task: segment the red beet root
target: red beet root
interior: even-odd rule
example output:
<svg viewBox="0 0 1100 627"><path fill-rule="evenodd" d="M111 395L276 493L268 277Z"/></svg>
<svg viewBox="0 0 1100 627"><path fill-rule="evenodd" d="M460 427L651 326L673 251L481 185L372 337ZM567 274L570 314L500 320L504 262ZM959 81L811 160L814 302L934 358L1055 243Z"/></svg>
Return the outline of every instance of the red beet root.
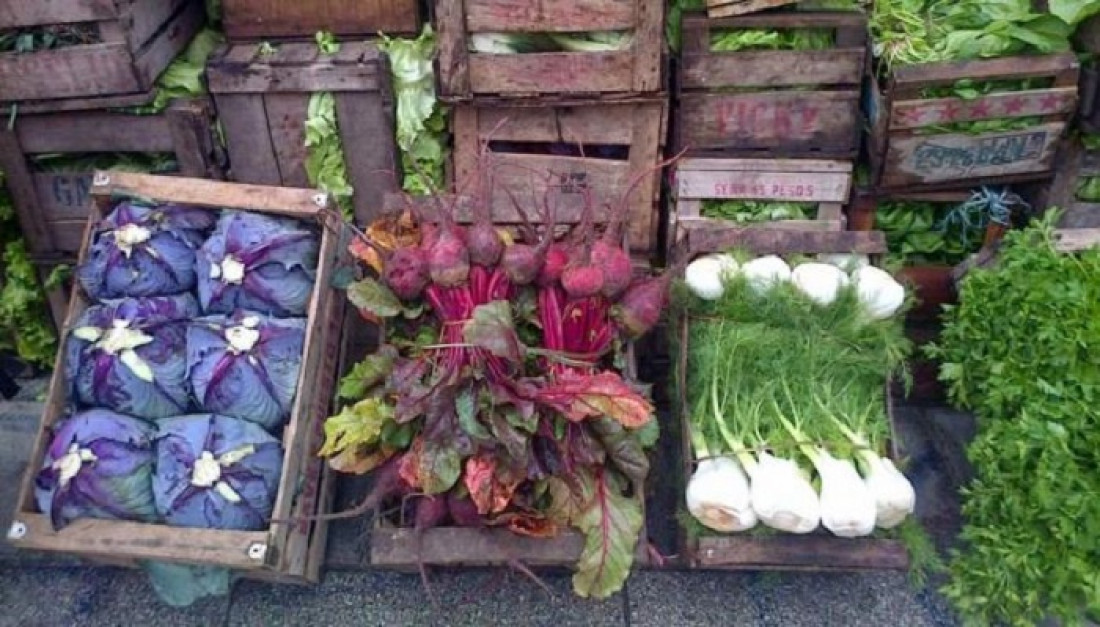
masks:
<svg viewBox="0 0 1100 627"><path fill-rule="evenodd" d="M601 268L586 262L588 255L584 253L580 259L576 259L568 265L561 275L561 283L567 294L572 299L583 298L599 294L604 288L604 275Z"/></svg>
<svg viewBox="0 0 1100 627"><path fill-rule="evenodd" d="M472 264L488 268L495 267L500 260L505 248L504 244L497 229L490 223L479 222L467 230L467 245L469 252L469 259Z"/></svg>
<svg viewBox="0 0 1100 627"><path fill-rule="evenodd" d="M548 247L543 267L540 272L537 281L540 286L551 286L556 284L561 280L561 276L568 264L569 258L568 248L564 243L554 242Z"/></svg>
<svg viewBox="0 0 1100 627"><path fill-rule="evenodd" d="M603 281L602 294L610 300L617 299L629 286L633 278L633 266L629 254L619 246L610 243L604 240L599 240L593 245L591 255L591 264L602 271Z"/></svg>
<svg viewBox="0 0 1100 627"><path fill-rule="evenodd" d="M484 527L484 522L481 516L478 512L476 505L468 496L464 497L458 496L453 492L447 494L447 503L450 515L455 525L462 527Z"/></svg>
<svg viewBox="0 0 1100 627"><path fill-rule="evenodd" d="M414 528L418 535L423 533L425 530L439 526L444 523L448 516L449 510L447 500L444 496L425 496L416 500L416 512L414 518Z"/></svg>
<svg viewBox="0 0 1100 627"><path fill-rule="evenodd" d="M669 284L673 273L667 271L663 276L644 279L631 284L614 307L611 313L630 339L635 339L650 331L656 325L667 302Z"/></svg>
<svg viewBox="0 0 1100 627"><path fill-rule="evenodd" d="M415 247L398 248L385 262L383 279L397 297L403 300L413 300L419 297L429 282L428 264L424 251Z"/></svg>
<svg viewBox="0 0 1100 627"><path fill-rule="evenodd" d="M469 252L458 230L444 225L437 240L428 252L428 269L432 281L444 287L456 287L465 283L469 273Z"/></svg>

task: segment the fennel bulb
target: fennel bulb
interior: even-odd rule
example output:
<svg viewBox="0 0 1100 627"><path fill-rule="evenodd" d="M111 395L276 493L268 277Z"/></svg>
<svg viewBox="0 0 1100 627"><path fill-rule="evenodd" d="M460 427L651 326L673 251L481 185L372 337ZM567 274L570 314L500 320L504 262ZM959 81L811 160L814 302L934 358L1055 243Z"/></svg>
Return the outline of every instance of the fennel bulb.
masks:
<svg viewBox="0 0 1100 627"><path fill-rule="evenodd" d="M838 537L852 538L870 535L874 531L877 511L875 498L850 460L835 458L826 451L819 448L812 459L821 479L821 490L820 501L822 525Z"/></svg>
<svg viewBox="0 0 1100 627"><path fill-rule="evenodd" d="M728 265L715 256L704 256L692 261L685 270L685 282L693 294L705 300L717 300L724 294L724 275L727 271Z"/></svg>
<svg viewBox="0 0 1100 627"><path fill-rule="evenodd" d="M791 274L791 281L794 286L816 303L823 306L828 306L835 301L842 287L848 286L849 281L848 276L841 270L835 266L826 263L803 263L796 267Z"/></svg>
<svg viewBox="0 0 1100 627"><path fill-rule="evenodd" d="M765 291L774 285L789 281L791 276L790 266L779 257L772 254L749 261L741 267L741 271L748 281L751 287L758 293Z"/></svg>
<svg viewBox="0 0 1100 627"><path fill-rule="evenodd" d="M856 285L858 298L871 318L879 320L891 317L903 306L905 298L905 288L888 273L878 268L870 266L857 269L851 276L852 280Z"/></svg>
<svg viewBox="0 0 1100 627"><path fill-rule="evenodd" d="M864 482L875 500L876 508L875 525L881 528L888 529L895 527L914 511L916 497L914 488L905 475L897 469L892 460L878 456L870 451L863 451L862 458L865 468Z"/></svg>
<svg viewBox="0 0 1100 627"><path fill-rule="evenodd" d="M850 272L870 265L869 255L856 253L823 253L816 256L820 262L836 266L846 272Z"/></svg>
<svg viewBox="0 0 1100 627"><path fill-rule="evenodd" d="M752 507L761 521L769 527L786 532L800 534L808 533L817 528L820 518L820 504L818 496L807 478L797 464L791 460L777 458L764 451L759 455L757 465L750 470L751 475L750 496Z"/></svg>
<svg viewBox="0 0 1100 627"><path fill-rule="evenodd" d="M686 499L688 510L700 523L711 529L722 532L735 532L749 529L756 525L757 517L750 504L750 491L748 478L738 463L730 458L719 457L701 460L698 465L687 486Z"/></svg>

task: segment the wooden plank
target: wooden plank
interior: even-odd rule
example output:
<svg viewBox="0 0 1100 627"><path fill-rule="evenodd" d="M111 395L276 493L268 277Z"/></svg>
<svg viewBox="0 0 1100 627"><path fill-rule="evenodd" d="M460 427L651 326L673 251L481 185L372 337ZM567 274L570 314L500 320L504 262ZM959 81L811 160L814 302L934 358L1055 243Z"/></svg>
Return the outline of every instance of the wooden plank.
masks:
<svg viewBox="0 0 1100 627"><path fill-rule="evenodd" d="M906 569L910 561L902 541L875 539L845 539L821 535L783 535L776 537L700 537L696 560L697 566L745 569L796 569L800 567L812 570L839 571L877 569Z"/></svg>
<svg viewBox="0 0 1100 627"><path fill-rule="evenodd" d="M1071 53L1046 55L1001 57L1003 58L921 64L896 68L894 72L893 85L899 87L931 86L939 84L949 84L962 79L977 81L987 79L1005 80L1009 79L1036 78L1055 75L1068 69L1075 69L1079 67L1076 57Z"/></svg>
<svg viewBox="0 0 1100 627"><path fill-rule="evenodd" d="M33 52L28 54L6 53L0 54L0 100L10 101L84 97L94 95L134 92L147 89L150 85L142 85L132 66L130 53L124 44L93 44Z"/></svg>
<svg viewBox="0 0 1100 627"><path fill-rule="evenodd" d="M197 3L192 0L133 0L126 9L119 24L125 38L129 43L130 49L136 51L152 39L157 32L170 22L172 17L189 4L193 6Z"/></svg>
<svg viewBox="0 0 1100 627"><path fill-rule="evenodd" d="M561 536L546 539L523 537L502 529L478 529L445 527L426 530L418 545L415 529L407 528L383 528L374 528L371 534L371 565L377 567L396 567L415 568L419 560L426 564L445 566L479 566L498 565L517 560L529 566L566 566L574 564L579 557L584 545L584 538L576 532L565 532Z"/></svg>
<svg viewBox="0 0 1100 627"><path fill-rule="evenodd" d="M25 154L61 152L173 152L174 147L168 121L163 115L148 116L106 111L77 112L73 111L30 116L16 117L16 131Z"/></svg>
<svg viewBox="0 0 1100 627"><path fill-rule="evenodd" d="M862 74L865 52L861 49L834 49L814 51L742 51L731 53L710 53L703 55L685 55L682 60L682 74L680 78L683 89L699 89L729 87L769 87L803 85L858 85Z"/></svg>
<svg viewBox="0 0 1100 627"><path fill-rule="evenodd" d="M1064 206L1062 215L1058 218L1058 227L1064 229L1075 229L1100 228L1100 203L1073 202Z"/></svg>
<svg viewBox="0 0 1100 627"><path fill-rule="evenodd" d="M1095 247L1100 245L1100 228L1084 228L1064 229L1060 228L1055 230L1056 246L1057 250L1064 252L1073 252Z"/></svg>
<svg viewBox="0 0 1100 627"><path fill-rule="evenodd" d="M334 92L361 91L377 91L384 82L378 63L334 63L331 58L321 57L315 62L305 65L275 65L267 59L258 60L248 63L233 63L223 60L210 63L206 69L211 92L216 95L228 93L293 93L325 91Z"/></svg>
<svg viewBox="0 0 1100 627"><path fill-rule="evenodd" d="M666 132L667 109L663 104L659 106L634 105L635 110L631 116L633 132L628 159L628 165L631 179L648 172L646 178L640 182L630 197L623 200L628 206L627 235L631 251L657 252L659 238L660 218L658 214L661 170L654 169L660 158Z"/></svg>
<svg viewBox="0 0 1100 627"><path fill-rule="evenodd" d="M17 115L21 115L65 111L79 111L101 109L114 109L134 107L150 104L155 98L155 89L137 93L51 100L34 100L15 103ZM9 103L0 103L0 112L5 118L11 114L12 106L5 106Z"/></svg>
<svg viewBox="0 0 1100 627"><path fill-rule="evenodd" d="M771 12L725 18L704 17L694 14L685 15L682 19L682 28L685 36L700 37L707 36L716 29L844 29L848 28L865 29L867 24L867 17L859 12L837 11L800 10L788 12Z"/></svg>
<svg viewBox="0 0 1100 627"><path fill-rule="evenodd" d="M685 216L676 216L677 241L681 241L688 232L713 228L716 225L733 225L739 228L791 231L841 231L845 227L842 219L796 219L761 222L754 222L739 224L716 218Z"/></svg>
<svg viewBox="0 0 1100 627"><path fill-rule="evenodd" d="M467 97L471 96L470 59L467 43L468 35L466 29L463 3L454 1L434 2L435 14L435 25L438 31L438 70L441 96L460 97Z"/></svg>
<svg viewBox="0 0 1100 627"><path fill-rule="evenodd" d="M678 170L723 172L727 171L742 172L755 172L760 171L800 173L804 172L849 173L853 172L853 165L850 161L838 160L808 159L756 159L704 158L687 158L680 161L677 167Z"/></svg>
<svg viewBox="0 0 1100 627"><path fill-rule="evenodd" d="M487 32L558 32L634 30L639 6L645 3L636 0L463 0L467 30L472 33Z"/></svg>
<svg viewBox="0 0 1100 627"><path fill-rule="evenodd" d="M744 172L732 171L694 170L679 168L676 174L676 189L678 199L746 199L815 202L834 202L847 203L852 178L849 173L759 171Z"/></svg>
<svg viewBox="0 0 1100 627"><path fill-rule="evenodd" d="M680 98L680 147L701 150L753 151L768 150L776 154L806 153L818 147L841 153L855 153L858 149L858 137L862 127L858 91L828 92L775 91L750 93L683 93Z"/></svg>
<svg viewBox="0 0 1100 627"><path fill-rule="evenodd" d="M81 248L87 219L86 216L82 218L48 222L47 226L51 233L51 239L53 246L53 252L75 259Z"/></svg>
<svg viewBox="0 0 1100 627"><path fill-rule="evenodd" d="M433 221L437 219L438 205L434 200L426 197L413 197L400 193L385 194L382 215L396 215L412 207L426 220ZM449 208L453 202L452 215L458 224L470 224L473 220L473 199L468 196L461 196L456 199L452 196L443 196ZM510 203L506 205L493 205L491 217L493 222L500 225L522 225L522 218ZM559 207L556 213L556 222L560 225L569 225L578 224L582 217L582 211L578 205ZM592 219L597 224L608 221L606 216L597 216Z"/></svg>
<svg viewBox="0 0 1100 627"><path fill-rule="evenodd" d="M633 52L592 52L586 53L555 52L551 53L511 54L473 54L468 56L470 82L473 93L516 94L563 93L625 92L632 90L634 59Z"/></svg>
<svg viewBox="0 0 1100 627"><path fill-rule="evenodd" d="M305 168L305 163L308 158L308 150L305 144L305 124L310 95L291 93L272 93L264 97L268 128L280 175L280 184L292 187L309 187L310 183Z"/></svg>
<svg viewBox="0 0 1100 627"><path fill-rule="evenodd" d="M481 140L488 138L497 141L564 143L577 143L585 145L628 145L633 138L632 124L624 124L624 116L629 116L633 111L632 105L597 105L570 107L483 107L459 105L455 110L470 109L476 111L476 136Z"/></svg>
<svg viewBox="0 0 1100 627"><path fill-rule="evenodd" d="M133 66L141 85L140 90L151 87L160 75L168 66L187 46L202 26L205 20L204 3L188 2L182 6L180 11L160 30L152 40L134 52Z"/></svg>
<svg viewBox="0 0 1100 627"><path fill-rule="evenodd" d="M53 249L52 236L47 227L38 203L35 183L27 165L25 154L16 133L8 129L7 124L0 124L0 171L4 172L6 186L11 195L12 201L29 253L34 254L46 253Z"/></svg>
<svg viewBox="0 0 1100 627"><path fill-rule="evenodd" d="M157 176L144 174L117 172L98 172L92 190L92 194L130 194L154 199L166 203L176 203L219 208L232 207L244 210L259 211L305 219L315 219L325 210L317 203L316 190L245 184L227 183L194 178Z"/></svg>
<svg viewBox="0 0 1100 627"><path fill-rule="evenodd" d="M665 3L639 1L637 5L637 22L634 29L633 54L634 52L633 91L639 93L650 93L662 90L662 70L663 62L662 53L665 48L664 43Z"/></svg>
<svg viewBox="0 0 1100 627"><path fill-rule="evenodd" d="M355 220L358 225L369 225L380 213L385 193L399 190L398 176L399 168L394 133L394 113L392 105L380 92L340 94L336 96L337 117L341 135L348 174L354 193Z"/></svg>
<svg viewBox="0 0 1100 627"><path fill-rule="evenodd" d="M233 180L250 183L268 185L279 185L281 178L268 124L263 95L215 94L215 101L219 117L223 125L231 167L231 176Z"/></svg>
<svg viewBox="0 0 1100 627"><path fill-rule="evenodd" d="M530 199L532 194L541 200L543 192L549 186L553 187L550 203L559 211L580 210L584 204L583 190L587 189L592 195L592 202L598 206L604 203L617 203L631 176L629 165L621 161L573 157L503 153L493 152L493 158L495 167L493 203L494 211L513 206L505 189L511 189L513 194L522 202ZM547 173L550 179L542 179L541 173Z"/></svg>
<svg viewBox="0 0 1100 627"><path fill-rule="evenodd" d="M92 171L78 172L38 173L32 174L38 207L43 219L49 222L56 222L62 220L86 220L88 215L88 205L92 183Z"/></svg>
<svg viewBox="0 0 1100 627"><path fill-rule="evenodd" d="M293 2L282 0L222 0L222 21L228 37L234 41L244 39L311 38L318 31L328 31L340 36L361 35L373 35L378 32L410 34L417 32L419 27L418 7L415 0L304 0Z"/></svg>
<svg viewBox="0 0 1100 627"><path fill-rule="evenodd" d="M891 137L886 157L885 168L881 183L883 187L891 187L1042 172L1052 169L1057 146L1065 130L1065 122L1057 122L1034 126L1024 130L978 135L952 134Z"/></svg>
<svg viewBox="0 0 1100 627"><path fill-rule="evenodd" d="M878 231L789 231L723 226L691 231L685 243L693 253L721 252L734 248L742 248L757 254L840 253L882 254L888 251L884 234Z"/></svg>
<svg viewBox="0 0 1100 627"><path fill-rule="evenodd" d="M118 10L113 0L37 0L31 3L24 0L1 0L0 5L0 29L4 29L55 24L63 24L109 20L118 17Z"/></svg>
<svg viewBox="0 0 1100 627"><path fill-rule="evenodd" d="M707 13L709 17L727 17L740 15L783 6L796 3L800 0L739 0L731 3L727 0L708 0Z"/></svg>
<svg viewBox="0 0 1100 627"><path fill-rule="evenodd" d="M1077 87L1056 88L995 93L974 99L944 98L893 102L890 114L890 130L898 130L976 120L1038 116L1069 116L1075 110L1077 99Z"/></svg>

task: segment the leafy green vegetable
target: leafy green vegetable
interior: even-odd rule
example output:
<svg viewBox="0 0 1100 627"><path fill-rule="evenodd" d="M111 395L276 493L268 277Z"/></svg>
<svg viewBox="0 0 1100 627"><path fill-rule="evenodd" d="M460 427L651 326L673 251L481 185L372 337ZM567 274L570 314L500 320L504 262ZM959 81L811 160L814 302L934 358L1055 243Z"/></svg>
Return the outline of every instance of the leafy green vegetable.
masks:
<svg viewBox="0 0 1100 627"><path fill-rule="evenodd" d="M713 29L710 36L710 50L715 51L728 52L748 50L822 50L831 48L836 44L832 30L815 28L805 29L761 29L747 28L745 29Z"/></svg>
<svg viewBox="0 0 1100 627"><path fill-rule="evenodd" d="M959 306L946 308L945 325L940 341L927 351L942 362L941 375L955 404L978 412L980 432L967 451L978 477L963 490L963 549L954 553L949 566L952 579L943 591L969 623L1032 625L1048 616L1079 625L1082 613L1099 611L1100 553L1100 464L1100 372L1093 357L1100 348L1100 251L1094 248L1075 255L1055 251L1053 231L1057 211L1027 229L1007 234L995 267L973 269L962 283Z"/></svg>
<svg viewBox="0 0 1100 627"><path fill-rule="evenodd" d="M338 123L334 95L329 92L319 92L311 94L307 109L307 118L305 124L305 146L309 149L305 167L310 183L331 195L346 220L351 220L354 216L354 209L352 205L354 190L348 180L347 168Z"/></svg>
<svg viewBox="0 0 1100 627"><path fill-rule="evenodd" d="M770 221L801 219L813 219L818 203L742 200L703 200L701 214L705 217L723 219L741 223L765 222Z"/></svg>
<svg viewBox="0 0 1100 627"><path fill-rule="evenodd" d="M1091 202L1100 202L1100 177L1095 176L1091 177L1085 177L1078 180L1077 186L1075 192L1075 198L1082 201Z"/></svg>
<svg viewBox="0 0 1100 627"><path fill-rule="evenodd" d="M697 11L703 11L706 7L704 0L669 0L666 16L666 40L670 49L674 51L679 51L681 47L682 19L684 12Z"/></svg>
<svg viewBox="0 0 1100 627"><path fill-rule="evenodd" d="M411 193L424 194L443 187L445 165L447 153L445 145L446 129L446 114L436 97L432 60L435 49L435 35L430 25L426 25L417 39L400 39L383 36L379 47L389 56L394 91L397 99L397 143L401 153L403 172L403 188Z"/></svg>
<svg viewBox="0 0 1100 627"><path fill-rule="evenodd" d="M153 102L147 105L122 109L126 112L145 115L155 114L164 111L173 100L197 97L206 94L206 86L203 79L207 60L214 50L225 41L221 33L208 27L200 31L192 40L187 47L168 67L158 78L155 87L156 94Z"/></svg>
<svg viewBox="0 0 1100 627"><path fill-rule="evenodd" d="M18 356L29 363L45 367L52 364L57 349L55 333L48 310L44 293L33 264L29 260L17 221L14 206L5 186L3 172L0 172L0 240L3 246L3 283L0 287L0 348L14 350ZM58 273L63 279L63 269L60 265L51 275Z"/></svg>

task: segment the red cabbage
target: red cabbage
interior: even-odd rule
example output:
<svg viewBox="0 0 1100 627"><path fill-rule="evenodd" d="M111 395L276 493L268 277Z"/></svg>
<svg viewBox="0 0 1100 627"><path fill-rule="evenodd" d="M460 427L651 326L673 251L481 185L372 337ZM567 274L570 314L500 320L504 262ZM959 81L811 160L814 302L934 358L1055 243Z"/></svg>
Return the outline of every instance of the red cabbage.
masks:
<svg viewBox="0 0 1100 627"><path fill-rule="evenodd" d="M71 416L57 426L35 481L35 498L39 509L50 516L54 529L60 529L73 520L83 517L140 521L153 521L156 516L152 486L153 440L155 427L138 419L105 410L94 409Z"/></svg>
<svg viewBox="0 0 1100 627"><path fill-rule="evenodd" d="M275 319L240 310L232 316L211 316L195 320L187 329L187 364L190 380L198 405L202 410L245 419L272 431L289 418L297 386L305 335L306 319Z"/></svg>
<svg viewBox="0 0 1100 627"><path fill-rule="evenodd" d="M85 406L100 407L142 418L155 419L185 413L192 406L187 374L186 351L186 321L198 315L198 305L189 293L175 296L109 301L85 310L69 333L66 351L66 369L72 397Z"/></svg>
<svg viewBox="0 0 1100 627"><path fill-rule="evenodd" d="M168 524L187 527L244 530L261 530L268 526L277 493L282 465L283 451L280 443L256 424L234 418L210 414L195 414L161 420L155 442L156 471L151 482L157 511Z"/></svg>
<svg viewBox="0 0 1100 627"><path fill-rule="evenodd" d="M206 241L197 257L198 288L199 300L204 312L229 314L239 308L282 317L304 315L312 292L319 248L319 235L298 221L253 213L230 211L222 215L212 236Z"/></svg>
<svg viewBox="0 0 1100 627"><path fill-rule="evenodd" d="M77 279L87 293L96 300L125 297L156 296L176 294L193 289L196 283L195 254L215 220L213 212L203 209L171 205L152 207L124 200L97 225L85 264L77 270Z"/></svg>

